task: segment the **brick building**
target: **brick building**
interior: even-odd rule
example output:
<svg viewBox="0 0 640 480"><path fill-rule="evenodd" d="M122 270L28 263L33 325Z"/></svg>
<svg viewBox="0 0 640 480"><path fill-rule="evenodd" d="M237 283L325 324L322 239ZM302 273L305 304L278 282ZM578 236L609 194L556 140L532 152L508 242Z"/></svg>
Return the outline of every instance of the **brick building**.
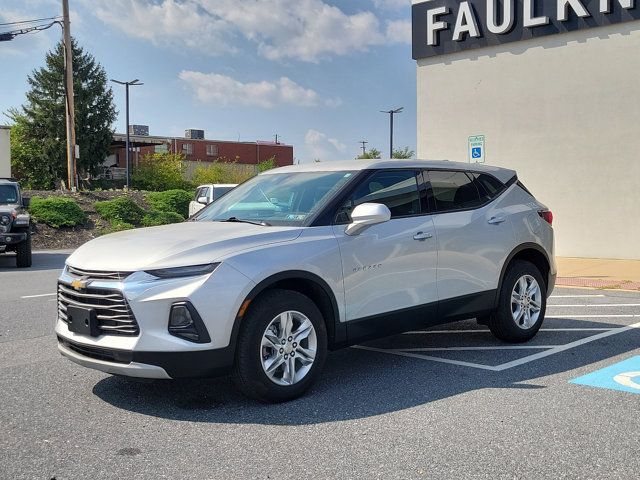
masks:
<svg viewBox="0 0 640 480"><path fill-rule="evenodd" d="M159 152L183 153L188 161L218 162L234 162L240 164L250 164L254 165L274 157L278 166L292 165L294 160L293 151L293 146L281 143L261 141L249 142L237 142L205 139L203 130L187 130L184 137L166 137L134 134L134 132L146 131L141 126L131 125L130 130L131 158L132 164L144 155ZM112 153L105 162L106 166L124 168L126 155L125 147L126 135L115 133L112 144Z"/></svg>

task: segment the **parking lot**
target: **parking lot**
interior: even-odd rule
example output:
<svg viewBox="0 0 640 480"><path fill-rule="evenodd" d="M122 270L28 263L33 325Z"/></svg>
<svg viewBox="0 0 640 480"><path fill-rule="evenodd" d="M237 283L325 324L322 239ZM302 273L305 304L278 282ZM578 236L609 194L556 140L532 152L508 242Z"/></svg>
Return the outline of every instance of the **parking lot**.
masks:
<svg viewBox="0 0 640 480"><path fill-rule="evenodd" d="M134 382L77 366L58 354L53 329L56 315L55 282L67 254L59 252L35 253L33 269L15 270L12 258L0 257L1 312L0 317L0 478L14 479L143 478L490 478L635 478L639 470L640 390L629 375L640 370L640 320L640 292L558 288L549 300L546 323L534 341L521 345L505 345L472 320L401 335L332 353L320 381L305 397L283 405L259 405L240 396L229 379ZM625 361L616 381L608 381L608 370L595 379L585 376Z"/></svg>

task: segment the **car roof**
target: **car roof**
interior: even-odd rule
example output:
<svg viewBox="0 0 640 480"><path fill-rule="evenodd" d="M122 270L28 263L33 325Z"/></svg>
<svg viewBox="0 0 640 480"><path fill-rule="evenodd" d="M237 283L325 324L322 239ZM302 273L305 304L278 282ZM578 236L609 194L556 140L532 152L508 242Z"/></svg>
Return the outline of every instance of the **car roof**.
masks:
<svg viewBox="0 0 640 480"><path fill-rule="evenodd" d="M447 169L471 171L491 174L503 182L507 182L517 174L514 170L484 164L456 162L445 160L417 160L413 159L407 160L381 160L365 160L331 161L317 162L306 164L286 166L264 172L260 175L277 173L310 172L349 171L374 170L381 169L404 168L431 169Z"/></svg>
<svg viewBox="0 0 640 480"><path fill-rule="evenodd" d="M213 186L214 188L225 187L235 187L239 185L237 184L204 184L200 185L196 188L208 187Z"/></svg>

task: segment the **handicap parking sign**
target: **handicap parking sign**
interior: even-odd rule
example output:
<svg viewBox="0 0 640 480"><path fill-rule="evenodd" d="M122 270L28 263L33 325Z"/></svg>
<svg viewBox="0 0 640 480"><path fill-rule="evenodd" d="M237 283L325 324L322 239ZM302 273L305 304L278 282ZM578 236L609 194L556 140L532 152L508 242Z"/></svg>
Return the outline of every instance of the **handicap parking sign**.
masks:
<svg viewBox="0 0 640 480"><path fill-rule="evenodd" d="M640 394L640 356L635 356L626 360L577 378L572 380L571 383L615 390L623 391Z"/></svg>
<svg viewBox="0 0 640 480"><path fill-rule="evenodd" d="M485 163L485 135L474 135L469 137L468 136L468 141L469 163Z"/></svg>

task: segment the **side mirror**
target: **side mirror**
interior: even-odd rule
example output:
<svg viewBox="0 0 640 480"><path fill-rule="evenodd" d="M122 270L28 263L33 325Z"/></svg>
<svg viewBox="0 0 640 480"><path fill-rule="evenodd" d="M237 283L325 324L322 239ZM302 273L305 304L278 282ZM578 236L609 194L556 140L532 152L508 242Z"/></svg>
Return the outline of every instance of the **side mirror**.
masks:
<svg viewBox="0 0 640 480"><path fill-rule="evenodd" d="M28 208L30 205L31 198L29 197L22 197L22 205L24 208Z"/></svg>
<svg viewBox="0 0 640 480"><path fill-rule="evenodd" d="M351 214L352 223L345 228L345 234L352 236L357 235L370 226L382 223L389 221L391 217L391 213L387 206L379 203L364 203L355 207Z"/></svg>
<svg viewBox="0 0 640 480"><path fill-rule="evenodd" d="M208 202L208 197L204 196L200 196L202 197L198 197L197 202L204 205L208 205L209 201Z"/></svg>

